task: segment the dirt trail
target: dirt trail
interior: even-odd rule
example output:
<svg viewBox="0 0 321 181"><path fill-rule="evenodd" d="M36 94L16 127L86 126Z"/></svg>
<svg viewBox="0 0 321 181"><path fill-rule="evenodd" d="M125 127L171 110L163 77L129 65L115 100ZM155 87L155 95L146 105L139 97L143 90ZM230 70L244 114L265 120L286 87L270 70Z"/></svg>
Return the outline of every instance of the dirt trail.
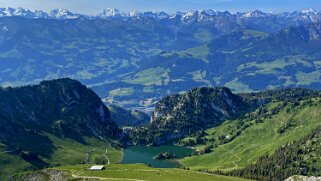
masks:
<svg viewBox="0 0 321 181"><path fill-rule="evenodd" d="M236 159L237 157L237 160L235 160L232 162L234 166L234 167L230 169L237 169L238 167L237 163L235 163L241 161L241 158L239 157L230 150L227 149L222 146L224 145L220 145L221 148L226 151L233 155Z"/></svg>
<svg viewBox="0 0 321 181"><path fill-rule="evenodd" d="M92 153L93 154L96 149L97 151L97 148L93 148L92 150L86 152L86 156L87 155L85 162L84 160L84 163L90 163L90 158ZM104 145L106 146L102 146L102 148L107 147L105 151L105 154L101 154L107 159L107 163L110 164L110 161L107 155L108 154L108 150L110 147L110 145Z"/></svg>
<svg viewBox="0 0 321 181"><path fill-rule="evenodd" d="M87 179L92 179L107 180L121 180L136 181L146 181L144 180L137 179L123 178L111 178L105 177L89 176L81 176L74 174L72 174L73 179L74 178Z"/></svg>
<svg viewBox="0 0 321 181"><path fill-rule="evenodd" d="M108 150L110 147L110 146L109 144L105 151L105 154L102 155L107 159L108 163L109 166L110 162L110 161L107 155L108 154ZM106 144L106 146L107 146L107 145Z"/></svg>

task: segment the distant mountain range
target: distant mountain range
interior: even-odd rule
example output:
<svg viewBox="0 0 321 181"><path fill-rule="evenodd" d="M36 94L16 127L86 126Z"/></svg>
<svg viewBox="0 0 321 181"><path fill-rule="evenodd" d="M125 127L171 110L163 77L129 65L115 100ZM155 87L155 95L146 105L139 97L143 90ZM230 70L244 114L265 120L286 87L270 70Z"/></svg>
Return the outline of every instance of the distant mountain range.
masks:
<svg viewBox="0 0 321 181"><path fill-rule="evenodd" d="M107 9L95 16L82 15L61 9L54 10L48 13L39 11L31 11L20 8L2 8L0 14L0 85L7 87L39 82L44 79L54 79L64 77L69 77L80 81L89 86L106 102L127 108L151 108L161 97L200 86L226 86L237 92L245 92L284 87L302 86L315 89L320 89L320 49L320 32L321 12L313 9L278 14L266 13L257 10L243 13L234 13L206 10L168 14L164 12L136 12L124 13L115 9Z"/></svg>
<svg viewBox="0 0 321 181"><path fill-rule="evenodd" d="M272 18L283 18L289 20L311 22L315 22L321 20L321 11L313 9L308 9L300 11L289 12L281 13L268 13L257 10L247 12L243 12L231 13L227 11L217 11L212 9L206 10L193 11L183 12L178 12L170 14L162 11L158 12L149 11L145 12L134 11L130 12L123 12L117 9L107 8L97 15L87 15L78 13L74 13L66 9L55 9L49 12L41 11L37 10L33 11L27 9L21 8L12 8L8 7L6 8L0 8L0 17L16 16L28 18L39 18L62 19L73 19L81 17L86 18L132 18L130 17L141 18L139 17L149 18L161 20L167 19L180 20L186 22L193 20L202 21L211 21L215 20L215 17L224 17L240 19L257 18L267 17Z"/></svg>

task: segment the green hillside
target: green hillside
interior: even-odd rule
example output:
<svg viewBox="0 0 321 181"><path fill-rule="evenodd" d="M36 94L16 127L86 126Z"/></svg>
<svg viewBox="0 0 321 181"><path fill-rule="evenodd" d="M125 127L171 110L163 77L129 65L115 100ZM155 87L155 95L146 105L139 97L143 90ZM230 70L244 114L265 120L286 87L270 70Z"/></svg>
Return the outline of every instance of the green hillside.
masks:
<svg viewBox="0 0 321 181"><path fill-rule="evenodd" d="M199 139L210 140L207 144L214 143L212 150L206 154L182 159L181 162L186 166L198 170L229 170L242 168L257 161L262 156L266 154L272 154L275 150L288 143L292 142L305 136L312 132L317 127L321 125L320 121L321 115L320 111L321 105L321 100L319 97L292 102L286 102L278 101L272 102L256 111L256 114L262 115L258 117L253 116L252 120L250 115L247 119L231 120L226 122L218 127L206 130L205 136L204 136ZM195 148L202 148L203 144L198 144Z"/></svg>
<svg viewBox="0 0 321 181"><path fill-rule="evenodd" d="M229 175L235 175L248 178L252 178L258 180L283 180L290 177L294 175L317 176L321 176L321 161L320 157L321 153L321 128L319 127L310 133L302 138L297 140L292 143L279 148L271 155L265 155L259 158L259 160L255 164L247 165L244 169L232 171L227 173Z"/></svg>

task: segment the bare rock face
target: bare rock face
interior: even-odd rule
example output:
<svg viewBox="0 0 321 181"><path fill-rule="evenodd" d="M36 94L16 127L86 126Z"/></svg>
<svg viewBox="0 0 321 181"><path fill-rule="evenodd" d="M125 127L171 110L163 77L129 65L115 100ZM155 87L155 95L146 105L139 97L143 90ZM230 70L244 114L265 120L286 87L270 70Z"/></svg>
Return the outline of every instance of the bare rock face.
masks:
<svg viewBox="0 0 321 181"><path fill-rule="evenodd" d="M293 176L288 178L284 181L321 181L321 177L317 177L313 176L309 177L305 176Z"/></svg>
<svg viewBox="0 0 321 181"><path fill-rule="evenodd" d="M58 170L50 169L44 169L44 170L32 172L26 173L19 176L17 175L13 177L10 178L9 181L27 181L25 180L32 181L45 181L43 180L52 181L67 181L69 176L67 172Z"/></svg>

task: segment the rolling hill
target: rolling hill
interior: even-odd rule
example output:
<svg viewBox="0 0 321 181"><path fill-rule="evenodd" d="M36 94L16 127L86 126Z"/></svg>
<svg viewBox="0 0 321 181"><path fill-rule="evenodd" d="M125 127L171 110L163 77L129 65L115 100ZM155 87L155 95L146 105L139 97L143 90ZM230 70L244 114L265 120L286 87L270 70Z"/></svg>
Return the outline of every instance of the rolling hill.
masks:
<svg viewBox="0 0 321 181"><path fill-rule="evenodd" d="M289 103L285 104L281 102L270 103L262 109L265 111L260 113L258 109L256 114L265 114L265 116L256 117L244 119L227 121L219 127L206 130L203 138L202 136L198 139L203 140L200 145L196 146L199 149L209 144L212 146L210 151L208 153L198 156L193 156L182 160L183 164L193 169L202 170L230 170L243 168L250 164L257 162L260 157L272 153L279 148L289 143L293 142L306 136L312 132L317 127L321 125L319 121L320 115L318 111L320 108L320 98L316 98L311 100L304 100L297 102Z"/></svg>
<svg viewBox="0 0 321 181"><path fill-rule="evenodd" d="M236 175L248 178L259 180L274 180L281 179L283 180L293 175L305 175L305 177L310 176L321 175L321 171L320 167L321 163L320 158L320 145L321 131L319 126L310 133L302 138L292 143L279 148L273 154L260 157L258 161L254 164L248 165L243 169L235 171L228 173L231 175ZM302 181L305 178L301 176ZM301 177L297 177L298 180Z"/></svg>

